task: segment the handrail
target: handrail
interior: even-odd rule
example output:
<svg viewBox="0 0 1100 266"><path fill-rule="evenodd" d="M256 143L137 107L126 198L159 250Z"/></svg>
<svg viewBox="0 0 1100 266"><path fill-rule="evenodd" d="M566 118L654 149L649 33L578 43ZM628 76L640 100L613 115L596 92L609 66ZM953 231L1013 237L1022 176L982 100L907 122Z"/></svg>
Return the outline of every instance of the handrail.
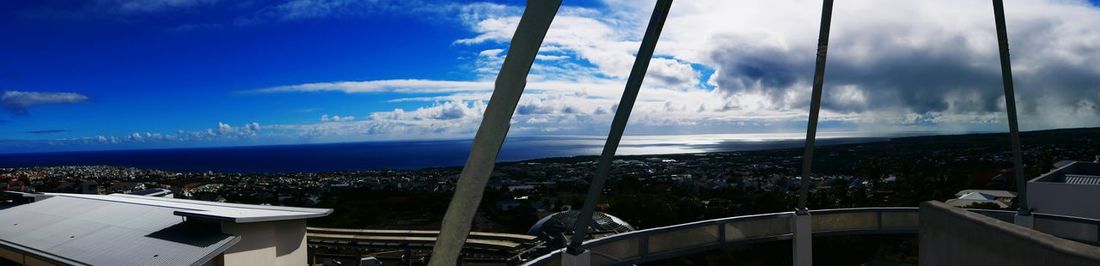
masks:
<svg viewBox="0 0 1100 266"><path fill-rule="evenodd" d="M794 233L789 223L795 212L780 212L711 219L634 231L586 241L581 246L592 251L592 265L619 264L631 264L691 254L735 244L790 239ZM814 222L814 236L876 234L916 234L919 228L919 209L915 207L869 207L863 208L823 209L809 211ZM1060 237L1094 245L1100 245L1100 220L1051 214L1033 213L1038 230ZM649 238L682 236L682 242L690 243L663 249L657 249L650 246ZM560 259L564 249L559 249L529 261L525 265L554 265ZM967 210L987 216L1002 215L1016 215L1014 211L978 209ZM763 235L751 235L735 238L730 229L752 232L757 229ZM1047 228L1038 225L1051 221L1069 223L1069 226ZM782 228L758 228L760 224L777 226ZM1088 235L1081 229L1094 234ZM763 222L755 225L751 222Z"/></svg>
<svg viewBox="0 0 1100 266"><path fill-rule="evenodd" d="M383 229L368 229L344 228L307 227L307 234L343 234L366 235L389 236L395 235L402 236L426 236L435 237L439 235L440 231L434 230L405 230ZM536 236L524 234L501 233L495 232L481 232L473 231L469 233L469 238L474 238L498 240L505 240L518 242L527 241L533 241L538 240Z"/></svg>

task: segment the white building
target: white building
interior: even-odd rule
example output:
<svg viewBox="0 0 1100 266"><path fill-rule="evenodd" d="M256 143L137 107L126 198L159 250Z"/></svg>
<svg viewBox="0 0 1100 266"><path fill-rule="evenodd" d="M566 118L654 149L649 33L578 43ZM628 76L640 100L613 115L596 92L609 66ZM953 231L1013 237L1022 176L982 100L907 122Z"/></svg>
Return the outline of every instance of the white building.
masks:
<svg viewBox="0 0 1100 266"><path fill-rule="evenodd" d="M1100 219L1100 201L1095 200L1100 193L1100 161L1097 162L1075 162L1069 163L1029 181L1027 185L1027 197L1031 208L1038 212L1096 219Z"/></svg>
<svg viewBox="0 0 1100 266"><path fill-rule="evenodd" d="M0 210L0 265L303 265L307 264L306 219L325 216L331 213L330 209L282 207L236 204L119 194L107 195L63 194L23 194L34 198L34 202Z"/></svg>
<svg viewBox="0 0 1100 266"><path fill-rule="evenodd" d="M1000 190L970 189L960 191L954 195L958 198L947 200L945 203L952 206L959 207L967 207L976 204L994 204L1001 208L1008 208L1017 196L1015 192Z"/></svg>

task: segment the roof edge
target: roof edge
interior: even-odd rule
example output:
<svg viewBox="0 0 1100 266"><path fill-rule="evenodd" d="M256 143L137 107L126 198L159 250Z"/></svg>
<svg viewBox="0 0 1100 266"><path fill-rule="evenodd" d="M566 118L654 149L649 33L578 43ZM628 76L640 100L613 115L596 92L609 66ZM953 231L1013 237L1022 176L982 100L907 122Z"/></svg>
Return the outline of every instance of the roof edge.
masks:
<svg viewBox="0 0 1100 266"><path fill-rule="evenodd" d="M255 217L239 218L217 215L212 215L203 211L196 211L198 212L177 210L172 213L178 216L189 217L239 223L247 223L266 222L292 220L306 219L322 217L329 215L333 211L330 209L323 209L328 211L321 213L306 213L295 215L284 215L272 217Z"/></svg>
<svg viewBox="0 0 1100 266"><path fill-rule="evenodd" d="M58 256L51 253L39 250L34 248L28 247L2 239L0 239L0 246L5 247L19 251L25 253L24 256L28 255L44 259L49 261L56 262L63 264L72 265L90 265L90 264L77 261Z"/></svg>

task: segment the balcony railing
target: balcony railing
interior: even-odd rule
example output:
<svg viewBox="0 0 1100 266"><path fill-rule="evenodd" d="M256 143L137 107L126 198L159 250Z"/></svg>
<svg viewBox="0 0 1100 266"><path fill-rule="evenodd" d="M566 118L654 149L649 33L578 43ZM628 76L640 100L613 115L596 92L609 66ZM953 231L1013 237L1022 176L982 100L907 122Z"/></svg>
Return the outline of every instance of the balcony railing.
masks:
<svg viewBox="0 0 1100 266"><path fill-rule="evenodd" d="M627 265L681 256L720 248L731 245L792 239L794 234L792 223L795 212L774 213L740 216L701 221L642 230L586 241L582 246L591 253L591 265ZM815 210L811 211L813 236L876 234L916 234L919 226L919 215L917 207L882 207ZM1094 245L1100 244L1100 220L1037 213L1033 213L1034 229L1060 237ZM561 265L562 250L558 250L529 261L526 265ZM1016 212L1008 211L975 209L971 211L1011 223Z"/></svg>

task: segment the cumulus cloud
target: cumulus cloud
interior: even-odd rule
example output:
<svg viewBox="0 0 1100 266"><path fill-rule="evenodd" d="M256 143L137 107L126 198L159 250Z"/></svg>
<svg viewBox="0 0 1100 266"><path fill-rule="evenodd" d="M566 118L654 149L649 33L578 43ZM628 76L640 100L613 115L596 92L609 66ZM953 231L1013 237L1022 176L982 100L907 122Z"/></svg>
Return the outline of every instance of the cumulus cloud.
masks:
<svg viewBox="0 0 1100 266"><path fill-rule="evenodd" d="M39 92L17 91L5 91L0 98L0 102L7 111L16 115L27 115L29 108L40 105L63 104L72 104L86 102L90 98L82 94L67 92Z"/></svg>
<svg viewBox="0 0 1100 266"><path fill-rule="evenodd" d="M323 122L337 122L350 121L355 120L355 116L345 116L333 115L331 116L327 114L323 114L320 120Z"/></svg>
<svg viewBox="0 0 1100 266"><path fill-rule="evenodd" d="M218 122L217 131L217 135L222 136L234 137L251 136L255 136L261 128L258 122L254 122L248 123L243 126L238 127L234 127L229 124L221 122Z"/></svg>
<svg viewBox="0 0 1100 266"><path fill-rule="evenodd" d="M104 144L129 144L133 143L154 144L214 142L233 140L247 140L261 137L261 130L266 129L256 122L252 122L236 127L224 122L218 122L214 128L210 128L191 131L179 130L170 133L158 132L135 132L122 136L114 136L100 135L92 137L65 139L54 141L58 143Z"/></svg>
<svg viewBox="0 0 1100 266"><path fill-rule="evenodd" d="M348 119L341 123L334 123L333 117L329 116L329 121L312 124L295 124L273 125L267 127L284 133L307 138L324 137L351 138L367 136L398 138L406 138L418 136L460 136L473 133L482 116L486 104L480 101L455 101L438 103L432 105L409 110L399 108L389 111L372 113L369 117L359 120L353 120Z"/></svg>

